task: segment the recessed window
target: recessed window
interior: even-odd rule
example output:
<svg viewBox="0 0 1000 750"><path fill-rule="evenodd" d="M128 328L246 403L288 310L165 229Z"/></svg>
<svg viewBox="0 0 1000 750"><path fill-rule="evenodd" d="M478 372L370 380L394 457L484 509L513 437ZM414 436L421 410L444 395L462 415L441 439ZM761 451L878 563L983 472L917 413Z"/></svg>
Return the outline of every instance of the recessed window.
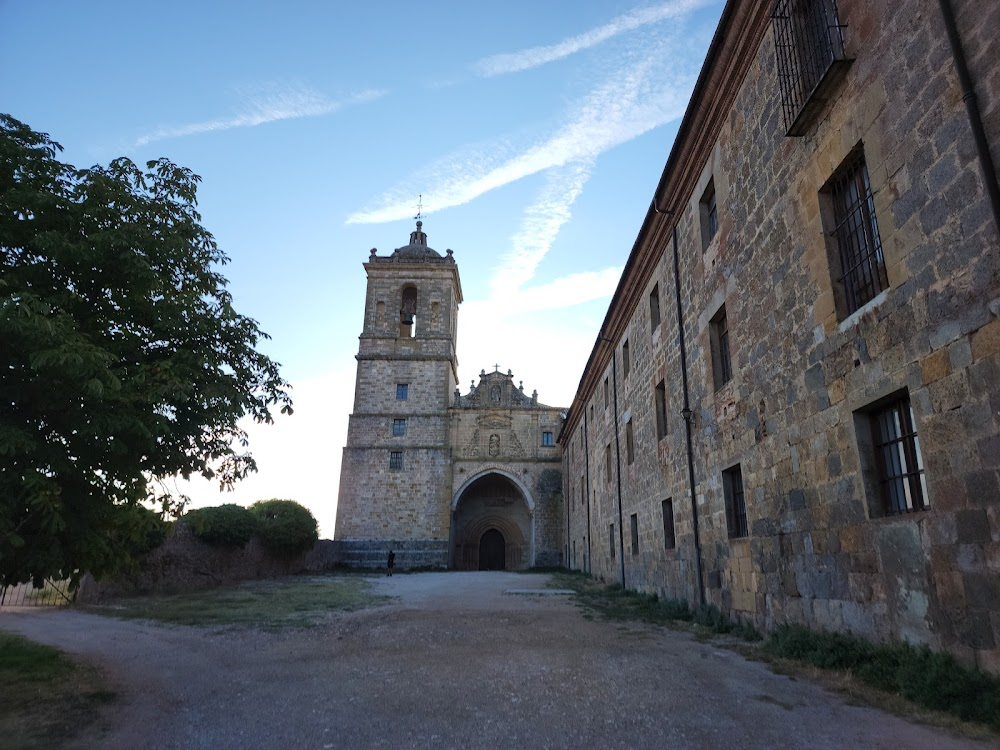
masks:
<svg viewBox="0 0 1000 750"><path fill-rule="evenodd" d="M615 559L616 555L615 544L615 526L612 522L609 527L609 545L610 555L611 559Z"/></svg>
<svg viewBox="0 0 1000 750"><path fill-rule="evenodd" d="M724 304L710 321L710 334L714 382L716 391L732 379L732 367L730 353L728 323L725 306Z"/></svg>
<svg viewBox="0 0 1000 750"><path fill-rule="evenodd" d="M633 423L631 419L626 424L626 448L627 462L630 466L634 461L634 440Z"/></svg>
<svg viewBox="0 0 1000 750"><path fill-rule="evenodd" d="M929 501L922 457L911 404L908 395L904 393L882 402L856 416L862 453L862 471L868 481L870 495L875 495L875 502L871 503L874 515L896 515L929 509ZM869 433L871 444L866 443Z"/></svg>
<svg viewBox="0 0 1000 750"><path fill-rule="evenodd" d="M389 455L389 466L390 470L403 470L403 451L391 451Z"/></svg>
<svg viewBox="0 0 1000 750"><path fill-rule="evenodd" d="M542 431L542 445L546 447L550 447L554 445L553 437L553 433L548 431Z"/></svg>
<svg viewBox="0 0 1000 750"><path fill-rule="evenodd" d="M610 484L612 476L612 468L611 445L609 442L606 446L605 456L606 460L606 473L607 483Z"/></svg>
<svg viewBox="0 0 1000 750"><path fill-rule="evenodd" d="M401 384L397 383L396 386L396 400L408 400L408 384Z"/></svg>
<svg viewBox="0 0 1000 750"><path fill-rule="evenodd" d="M604 407L606 410L609 406L609 382L607 376L604 381L603 387L604 403Z"/></svg>
<svg viewBox="0 0 1000 750"><path fill-rule="evenodd" d="M718 216L716 194L714 183L714 178L711 178L699 204L701 223L703 250L707 248L716 234L718 229Z"/></svg>
<svg viewBox="0 0 1000 750"><path fill-rule="evenodd" d="M737 465L723 472L723 480L728 537L731 539L744 537L748 536L748 528L741 465Z"/></svg>
<svg viewBox="0 0 1000 750"><path fill-rule="evenodd" d="M407 420L404 418L398 418L393 420L392 431L393 436L405 436L407 429Z"/></svg>
<svg viewBox="0 0 1000 750"><path fill-rule="evenodd" d="M581 476L580 497L580 506L583 507L585 506L585 489L584 478L585 477Z"/></svg>
<svg viewBox="0 0 1000 750"><path fill-rule="evenodd" d="M872 193L863 148L858 146L824 187L821 193L821 203L825 203L824 219L831 246L830 259L836 305L841 319L845 318L868 302L889 286L883 251L879 234Z"/></svg>
<svg viewBox="0 0 1000 750"><path fill-rule="evenodd" d="M630 519L631 543L631 547L632 555L637 555L639 550L639 544L638 527L637 514L631 514Z"/></svg>
<svg viewBox="0 0 1000 750"><path fill-rule="evenodd" d="M416 334L416 316L418 295L416 287L408 286L402 289L401 300L399 336L404 338L409 337L414 337Z"/></svg>
<svg viewBox="0 0 1000 750"><path fill-rule="evenodd" d="M676 546L674 523L674 517L672 499L662 500L661 506L662 510L663 527L664 537L664 546L666 550L674 549Z"/></svg>
<svg viewBox="0 0 1000 750"><path fill-rule="evenodd" d="M838 18L836 0L777 0L773 12L776 63L787 135L792 136L803 136L820 113L838 81L843 78L850 61L846 59L841 24Z"/></svg>
<svg viewBox="0 0 1000 750"><path fill-rule="evenodd" d="M660 301L658 289L658 284L655 284L650 294L649 300L651 331L655 331L659 326L661 321L660 306Z"/></svg>
<svg viewBox="0 0 1000 750"><path fill-rule="evenodd" d="M665 381L661 380L655 387L654 393L657 439L662 440L667 434L667 410L665 386Z"/></svg>
<svg viewBox="0 0 1000 750"><path fill-rule="evenodd" d="M630 372L630 360L629 341L626 339L622 347L622 357L623 377L627 378Z"/></svg>

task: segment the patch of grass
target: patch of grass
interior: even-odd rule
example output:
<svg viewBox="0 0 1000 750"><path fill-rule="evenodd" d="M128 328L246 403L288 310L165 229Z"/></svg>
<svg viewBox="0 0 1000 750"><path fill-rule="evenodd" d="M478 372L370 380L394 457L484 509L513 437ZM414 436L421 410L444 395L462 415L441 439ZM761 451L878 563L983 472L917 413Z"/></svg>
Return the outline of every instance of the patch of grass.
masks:
<svg viewBox="0 0 1000 750"><path fill-rule="evenodd" d="M382 603L390 598L371 593L371 581L369 577L337 575L287 578L249 582L236 586L182 594L146 596L121 600L113 605L89 607L92 612L126 618L150 619L170 624L204 626L220 625L257 627L267 630L313 626L335 611L353 611Z"/></svg>
<svg viewBox="0 0 1000 750"><path fill-rule="evenodd" d="M78 734L97 719L96 706L115 700L116 695L107 689L102 676L96 669L78 664L56 649L33 642L20 636L0 632L0 716L0 736L4 747L13 750L32 750L36 748L51 748Z"/></svg>
<svg viewBox="0 0 1000 750"><path fill-rule="evenodd" d="M654 594L647 594L626 590L620 587L601 584L585 574L560 572L553 575L553 586L575 590L577 603L585 609L610 620L640 621L652 624L674 626L683 623L699 626L717 634L727 634L746 640L761 640L761 634L750 625L731 621L715 606L709 605L692 611L686 601L674 599L660 599Z"/></svg>
<svg viewBox="0 0 1000 750"><path fill-rule="evenodd" d="M854 636L813 630L799 625L785 625L775 629L762 649L767 655L799 661L826 670L844 670L868 686L899 695L916 704L933 710L951 713L966 721L979 722L1000 731L1000 678L963 667L951 655L899 642L876 644Z"/></svg>

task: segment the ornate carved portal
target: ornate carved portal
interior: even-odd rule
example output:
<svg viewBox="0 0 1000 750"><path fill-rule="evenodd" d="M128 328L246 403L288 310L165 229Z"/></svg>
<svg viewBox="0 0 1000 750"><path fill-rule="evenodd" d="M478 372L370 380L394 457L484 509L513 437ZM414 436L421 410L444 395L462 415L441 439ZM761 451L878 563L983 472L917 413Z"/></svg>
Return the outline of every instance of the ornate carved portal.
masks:
<svg viewBox="0 0 1000 750"><path fill-rule="evenodd" d="M453 542L452 567L464 570L526 569L531 566L531 535L532 518L525 498L514 483L500 474L488 474L473 482L460 496L453 518Z"/></svg>

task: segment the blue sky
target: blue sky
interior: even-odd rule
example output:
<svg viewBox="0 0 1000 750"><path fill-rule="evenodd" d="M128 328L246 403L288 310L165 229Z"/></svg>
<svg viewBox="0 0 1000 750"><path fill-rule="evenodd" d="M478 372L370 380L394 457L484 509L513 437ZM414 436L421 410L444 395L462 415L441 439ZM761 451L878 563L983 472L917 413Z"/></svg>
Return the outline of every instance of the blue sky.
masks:
<svg viewBox="0 0 1000 750"><path fill-rule="evenodd" d="M313 509L325 535L332 536L340 458L353 401L355 362L366 282L362 264L373 246L383 255L407 242L420 193L429 245L455 251L466 300L460 311L458 349L463 393L480 371L497 363L551 405L569 405L623 265L641 224L723 6L722 0L473 3L191 2L0 0L0 108L62 143L64 160L82 167L125 155L141 163L164 155L203 177L198 203L205 224L232 260L225 270L237 310L256 319L273 338L264 347L294 386L296 413L267 428L251 427L251 445L261 471L229 495L201 482L181 487L199 505L291 496Z"/></svg>

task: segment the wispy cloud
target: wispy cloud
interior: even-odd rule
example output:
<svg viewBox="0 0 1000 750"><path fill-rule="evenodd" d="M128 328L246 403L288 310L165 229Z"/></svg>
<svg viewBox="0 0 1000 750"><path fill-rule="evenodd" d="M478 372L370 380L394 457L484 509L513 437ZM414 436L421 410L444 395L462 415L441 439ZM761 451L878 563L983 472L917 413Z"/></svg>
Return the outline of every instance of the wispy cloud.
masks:
<svg viewBox="0 0 1000 750"><path fill-rule="evenodd" d="M577 52L587 49L619 35L653 23L686 15L717 0L673 0L653 6L639 9L617 17L606 24L552 45L535 47L511 53L498 54L481 59L472 66L479 76L489 77L531 69L569 56Z"/></svg>
<svg viewBox="0 0 1000 750"><path fill-rule="evenodd" d="M251 127L277 121L317 116L331 113L348 106L372 101L386 95L386 90L369 89L339 100L330 99L316 91L302 86L272 87L266 91L249 96L242 112L231 117L215 119L178 126L162 127L139 137L134 144L138 147L161 140L244 127Z"/></svg>
<svg viewBox="0 0 1000 750"><path fill-rule="evenodd" d="M485 193L539 172L577 162L590 163L604 151L626 142L682 115L696 70L673 70L667 51L670 45L655 44L635 65L612 71L605 81L573 108L562 126L541 141L508 158L498 161L496 153L509 150L506 144L493 144L472 152L464 151L408 178L376 199L371 206L351 214L347 219L348 224L382 223L406 218L412 213L412 194L419 192L424 195L425 204L435 211L466 204Z"/></svg>

